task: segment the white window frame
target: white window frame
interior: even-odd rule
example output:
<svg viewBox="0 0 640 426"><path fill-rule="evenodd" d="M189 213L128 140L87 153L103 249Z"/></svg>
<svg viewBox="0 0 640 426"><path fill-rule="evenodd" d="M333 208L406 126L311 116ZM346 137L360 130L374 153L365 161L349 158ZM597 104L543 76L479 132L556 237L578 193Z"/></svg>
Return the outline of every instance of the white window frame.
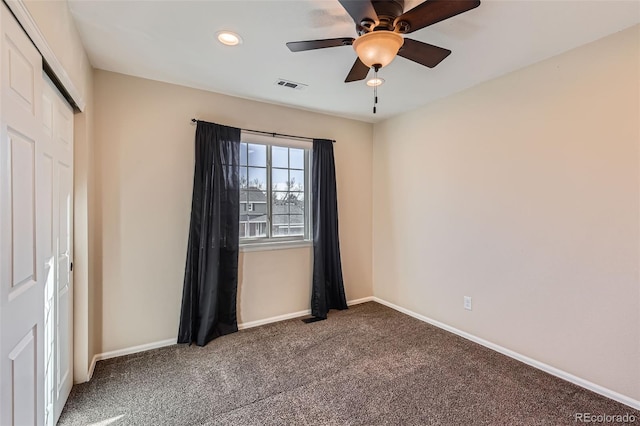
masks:
<svg viewBox="0 0 640 426"><path fill-rule="evenodd" d="M312 142L294 140L275 136L261 135L243 131L241 137L241 143L262 145L266 145L267 164L266 168L267 182L267 195L266 208L267 212L266 237L242 237L239 241L241 251L287 248L311 245L312 240L311 207L311 182ZM272 236L272 155L272 147L296 148L305 150L304 155L304 234L292 236Z"/></svg>

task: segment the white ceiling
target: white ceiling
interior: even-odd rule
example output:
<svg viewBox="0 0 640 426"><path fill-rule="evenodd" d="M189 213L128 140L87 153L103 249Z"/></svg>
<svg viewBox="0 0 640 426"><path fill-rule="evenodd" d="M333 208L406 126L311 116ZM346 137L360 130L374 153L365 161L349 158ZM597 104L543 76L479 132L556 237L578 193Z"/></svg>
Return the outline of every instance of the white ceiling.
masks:
<svg viewBox="0 0 640 426"><path fill-rule="evenodd" d="M356 36L353 21L336 0L170 1L103 1L69 0L69 5L92 65L97 68L242 97L374 122L401 113L629 27L640 22L640 5L638 1L483 0L478 8L413 33L407 37L450 49L454 52L433 70L399 57L379 72L387 82L380 88L378 114L372 115L373 91L362 82L343 83L356 57L350 46L293 53L284 45L287 41ZM216 42L216 32L223 29L235 31L243 37L243 45L231 48ZM281 87L273 84L280 78L306 84L308 88L301 91ZM406 0L405 10L420 4L422 0Z"/></svg>

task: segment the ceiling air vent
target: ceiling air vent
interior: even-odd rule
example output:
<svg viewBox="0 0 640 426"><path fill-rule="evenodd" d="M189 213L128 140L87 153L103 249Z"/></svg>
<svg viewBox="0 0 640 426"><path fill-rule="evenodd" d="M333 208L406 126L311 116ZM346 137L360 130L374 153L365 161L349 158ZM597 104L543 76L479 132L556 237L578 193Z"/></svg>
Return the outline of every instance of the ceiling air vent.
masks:
<svg viewBox="0 0 640 426"><path fill-rule="evenodd" d="M307 89L308 85L300 83L293 82L288 80L281 79L277 79L279 80L276 80L275 84L279 86L298 90L302 90Z"/></svg>

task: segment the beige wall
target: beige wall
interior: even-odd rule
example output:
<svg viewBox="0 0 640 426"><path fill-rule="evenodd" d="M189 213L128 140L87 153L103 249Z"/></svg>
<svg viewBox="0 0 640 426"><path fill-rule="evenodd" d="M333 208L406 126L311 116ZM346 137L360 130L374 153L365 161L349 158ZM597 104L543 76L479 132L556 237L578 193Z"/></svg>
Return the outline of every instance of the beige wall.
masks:
<svg viewBox="0 0 640 426"><path fill-rule="evenodd" d="M639 26L611 36L376 125L374 131L374 295L640 401L639 171L640 113ZM473 311L463 310L464 295L473 296Z"/></svg>
<svg viewBox="0 0 640 426"><path fill-rule="evenodd" d="M339 197L340 228L345 284L348 300L372 296L371 233L372 219L372 124L365 123L226 96L103 71L94 73L96 118L96 158L98 174L101 253L101 291L96 303L102 306L102 320L95 332L100 342L95 351L106 352L173 338L177 335L188 232L193 173L195 127L189 120L194 117L227 125L301 135L336 139L335 151ZM243 253L240 257L239 322L249 322L308 309L310 296L311 248L294 249Z"/></svg>
<svg viewBox="0 0 640 426"><path fill-rule="evenodd" d="M77 32L66 1L54 0L45 1L37 0L23 0L29 13L78 93L81 99L74 99L78 102L86 104L83 113L77 112L74 117L74 282L74 382L86 382L89 367L95 352L92 331L95 321L94 297L95 289L94 247L95 243L93 228L94 220L92 208L95 197L93 189L93 92L92 69Z"/></svg>

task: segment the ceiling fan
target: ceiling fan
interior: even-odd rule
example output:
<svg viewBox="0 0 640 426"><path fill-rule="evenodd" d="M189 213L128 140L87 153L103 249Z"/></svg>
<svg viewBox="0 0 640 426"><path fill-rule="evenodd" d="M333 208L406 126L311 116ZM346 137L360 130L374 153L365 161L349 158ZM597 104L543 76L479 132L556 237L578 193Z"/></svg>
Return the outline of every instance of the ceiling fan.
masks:
<svg viewBox="0 0 640 426"><path fill-rule="evenodd" d="M402 36L480 6L480 0L427 0L407 12L404 12L404 0L338 0L355 22L358 39L350 38L351 37L291 42L285 44L293 52L352 45L358 56L344 82L360 81L366 78L371 67L376 71L390 63L397 55L431 68L435 67L450 54L450 50L407 38Z"/></svg>

